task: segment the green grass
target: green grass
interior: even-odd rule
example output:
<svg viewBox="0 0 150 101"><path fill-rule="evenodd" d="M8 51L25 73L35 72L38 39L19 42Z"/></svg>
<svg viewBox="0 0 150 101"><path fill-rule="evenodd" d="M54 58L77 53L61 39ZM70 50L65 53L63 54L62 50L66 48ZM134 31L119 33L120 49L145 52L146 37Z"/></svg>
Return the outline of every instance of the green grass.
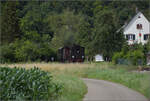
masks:
<svg viewBox="0 0 150 101"><path fill-rule="evenodd" d="M63 84L63 88L62 95L60 96L58 101L82 101L82 100L84 96L87 91L86 85L85 84L82 80L75 76L68 75L63 73L59 74L55 74L55 80L56 80L62 84Z"/></svg>
<svg viewBox="0 0 150 101"><path fill-rule="evenodd" d="M18 67L19 68L0 67L0 99L3 100L7 101L10 100L32 100L37 101L35 100L54 101L82 101L82 100L84 96L87 91L86 85L85 84L81 79L76 76L66 74L62 72L56 72L56 70L53 71L53 73L44 71L38 68L27 69Z"/></svg>
<svg viewBox="0 0 150 101"><path fill-rule="evenodd" d="M105 63L95 63L95 65L92 65L93 67L90 67L91 66L83 68L77 68L79 67L73 68L66 68L63 70L53 70L58 73L62 73L70 75L73 75L77 77L84 78L89 78L105 80L121 84L126 86L139 92L145 96L150 99L150 74L146 73L131 72L131 70L134 70L138 68L135 66L112 65L114 64L103 62Z"/></svg>
<svg viewBox="0 0 150 101"><path fill-rule="evenodd" d="M81 77L92 78L97 79L106 80L122 84L139 92L146 96L148 98L150 98L150 76L149 74L145 74L139 73L129 72L124 69L108 69L110 68L105 69L101 69L97 67L98 68L92 69L87 69L85 70L86 74Z"/></svg>
<svg viewBox="0 0 150 101"><path fill-rule="evenodd" d="M47 63L40 64L42 63L32 64L26 65L22 64L17 66L25 65L29 70L29 67L33 67L35 65L39 67L43 70L50 71L54 76L54 81L59 83L63 85L62 94L59 98L59 100L57 101L82 101L82 100L84 96L87 91L86 85L84 83L80 78L89 78L105 80L117 83L119 83L137 91L144 95L148 98L150 99L150 74L146 73L130 72L133 70L137 70L138 67L136 66L117 65L115 65L111 64L113 63L102 62L98 63L93 63L75 64L64 64L54 63L56 64L51 63L45 64Z"/></svg>

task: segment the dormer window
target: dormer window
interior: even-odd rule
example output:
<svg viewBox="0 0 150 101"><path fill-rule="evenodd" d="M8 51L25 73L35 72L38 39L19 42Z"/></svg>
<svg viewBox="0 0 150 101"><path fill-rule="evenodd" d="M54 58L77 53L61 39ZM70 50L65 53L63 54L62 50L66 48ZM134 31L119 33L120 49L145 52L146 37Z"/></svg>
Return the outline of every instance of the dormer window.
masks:
<svg viewBox="0 0 150 101"><path fill-rule="evenodd" d="M137 24L137 29L142 29L142 24Z"/></svg>

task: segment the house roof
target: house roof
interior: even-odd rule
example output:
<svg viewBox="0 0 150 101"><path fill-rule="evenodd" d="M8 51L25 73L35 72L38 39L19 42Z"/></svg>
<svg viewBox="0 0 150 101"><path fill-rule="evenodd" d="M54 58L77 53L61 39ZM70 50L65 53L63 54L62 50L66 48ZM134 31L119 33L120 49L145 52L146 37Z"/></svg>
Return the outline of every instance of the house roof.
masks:
<svg viewBox="0 0 150 101"><path fill-rule="evenodd" d="M127 25L127 23L122 26L121 28L116 31L116 32L120 32L121 29L124 29L125 30L129 28L134 22L138 17L138 16L142 14L145 18L146 18L143 14L142 12L138 12L129 22Z"/></svg>
<svg viewBox="0 0 150 101"><path fill-rule="evenodd" d="M81 46L76 44L72 44L74 45L67 45L69 46L65 45L64 46L59 48L59 50L63 49L64 48L71 48L76 47L85 48Z"/></svg>
<svg viewBox="0 0 150 101"><path fill-rule="evenodd" d="M141 12L138 12L130 21L127 25L126 23L126 27L125 25L124 29L128 29L134 22L138 17L138 16L142 14L144 16Z"/></svg>

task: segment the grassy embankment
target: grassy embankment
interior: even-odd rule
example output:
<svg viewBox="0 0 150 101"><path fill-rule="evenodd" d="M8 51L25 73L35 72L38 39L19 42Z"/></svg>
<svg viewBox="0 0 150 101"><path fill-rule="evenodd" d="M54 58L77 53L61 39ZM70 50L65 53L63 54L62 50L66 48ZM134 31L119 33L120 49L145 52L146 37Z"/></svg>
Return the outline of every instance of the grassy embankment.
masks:
<svg viewBox="0 0 150 101"><path fill-rule="evenodd" d="M149 99L150 99L150 74L148 73L141 73L137 72L133 72L131 71L137 69L137 67L135 66L125 66L117 65L113 65L110 63L101 63L99 64L92 65L90 66L89 64L89 67L83 68L78 69L78 68L71 69L69 68L65 69L63 72L67 73L65 74L75 75L79 77L88 78L98 79L105 80L113 82L119 83L126 86L139 92L145 96Z"/></svg>
<svg viewBox="0 0 150 101"><path fill-rule="evenodd" d="M37 66L45 70L51 71L60 82L64 82L65 86L64 87L64 92L65 92L62 97L62 99L66 100L65 99L73 101L81 100L86 91L85 89L85 85L83 83L78 77L90 78L107 80L110 81L122 84L139 92L146 96L146 97L150 99L150 74L146 73L131 72L131 70L133 70L137 68L136 66L130 66L112 65L111 63L107 63L103 62L105 63L94 63L76 64L68 64L50 63L43 63L23 64L26 68ZM22 66L22 64L11 64L13 65L9 65L10 67L17 66ZM76 82L77 81L79 82ZM74 86L71 86L72 85ZM75 100L72 100L73 99Z"/></svg>
<svg viewBox="0 0 150 101"><path fill-rule="evenodd" d="M61 66L61 64L54 64L48 63L50 64L42 63L33 63L29 64L10 64L0 65L0 67L8 66L9 67L22 67L28 69L30 69L35 66L40 68L46 71L50 71L51 74L52 72L53 78L53 79L56 83L64 85L63 86L62 91L62 95L56 100L58 101L82 101L82 100L84 96L87 91L86 85L85 85L83 81L79 78L73 75L69 75L62 72L58 72L60 73L53 71L55 70L60 69ZM66 66L65 65L63 69L63 66L61 69L64 70L65 67L68 67ZM68 64L69 67L74 67L69 64Z"/></svg>

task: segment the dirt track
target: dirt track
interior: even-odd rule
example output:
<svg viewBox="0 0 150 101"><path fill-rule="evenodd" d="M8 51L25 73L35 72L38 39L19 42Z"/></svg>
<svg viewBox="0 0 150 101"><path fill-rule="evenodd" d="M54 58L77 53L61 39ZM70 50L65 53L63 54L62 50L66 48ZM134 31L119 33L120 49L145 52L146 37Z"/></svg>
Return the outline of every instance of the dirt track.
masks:
<svg viewBox="0 0 150 101"><path fill-rule="evenodd" d="M139 93L128 88L122 85L106 81L102 80L87 79L83 79L86 84L88 88L88 92L85 96L84 100L82 101L149 101L144 96Z"/></svg>

